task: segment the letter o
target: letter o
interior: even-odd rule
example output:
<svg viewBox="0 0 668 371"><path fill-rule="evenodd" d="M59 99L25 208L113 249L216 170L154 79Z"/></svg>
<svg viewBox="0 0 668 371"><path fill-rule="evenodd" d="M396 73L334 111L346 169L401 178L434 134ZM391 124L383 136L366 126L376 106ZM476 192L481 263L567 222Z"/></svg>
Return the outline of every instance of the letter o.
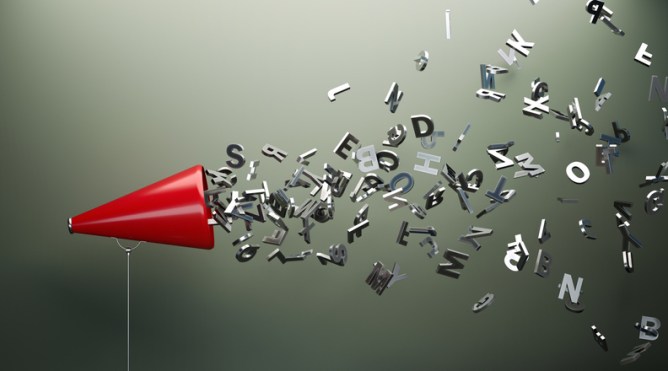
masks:
<svg viewBox="0 0 668 371"><path fill-rule="evenodd" d="M590 176L590 172L587 166L580 162L575 161L569 164L566 169L566 173L569 179L573 182L577 184L582 184L588 181ZM572 169L577 168L584 174L581 176L577 176Z"/></svg>

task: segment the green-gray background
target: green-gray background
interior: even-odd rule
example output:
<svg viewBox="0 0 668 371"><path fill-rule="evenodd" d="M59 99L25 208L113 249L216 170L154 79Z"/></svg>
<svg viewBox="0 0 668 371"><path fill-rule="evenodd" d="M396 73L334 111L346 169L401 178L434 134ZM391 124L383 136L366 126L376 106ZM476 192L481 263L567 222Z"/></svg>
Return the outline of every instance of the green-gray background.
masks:
<svg viewBox="0 0 668 371"><path fill-rule="evenodd" d="M0 159L2 166L1 350L3 370L119 370L125 368L125 256L110 238L67 234L65 219L198 163L212 169L225 165L227 144L242 143L247 160L260 160L257 181L245 182L248 165L239 171L237 189L256 188L264 178L275 190L297 166L296 156L313 147L319 148L309 168L320 175L324 162L361 176L354 163L335 156L331 150L347 130L379 150L387 128L399 123L410 125L410 115L427 114L446 135L433 150L423 150L411 133L399 149L400 169L415 174L415 188L405 196L415 203L439 178L412 171L417 150L436 154L460 172L479 167L485 174L482 190L492 189L502 174L518 196L480 220L460 209L455 193L447 189L445 202L420 221L405 208L390 213L379 194L369 200L371 226L350 246L347 266L321 266L314 257L284 265L264 258L274 248L259 241L273 229L271 223L256 225L252 242L263 245L251 262L237 263L231 242L245 231L237 222L231 235L216 229L216 249L207 251L146 243L132 255L132 366L138 370L317 370L393 370L618 369L620 358L641 342L633 325L644 314L668 322L665 243L666 209L651 217L643 211L644 195L660 186L637 188L668 156L659 101L647 102L650 75L668 76L664 1L606 1L626 36L614 36L603 23L589 24L583 1L541 0L535 7L528 1L185 1L4 1L0 5ZM506 66L497 53L514 28L535 45L528 58L519 56L521 67L497 78L497 89L508 95L500 104L476 98L480 62ZM550 116L537 120L520 113L531 81L537 77L549 83L550 107L564 111L573 97L579 97L585 118L596 127L591 138ZM324 253L330 244L344 242L356 211L363 205L337 198L335 220L314 227L311 246L301 241L295 219L282 249L287 255L311 248ZM414 227L435 226L441 253L449 248L471 254L458 280L435 274L443 254L430 260L414 234L405 248L393 242L402 219ZM510 155L530 152L547 171L538 178L511 178L519 166L497 171L485 151L486 145L514 140ZM633 201L631 230L645 245L633 250L637 271L625 273L621 260L621 236L615 225L613 200ZM615 119L631 131L632 140L622 145L611 176L594 164L594 147L601 133L612 134L610 122ZM378 297L363 281L376 260L390 266L397 261L408 277ZM583 279L584 313L570 313L556 295L564 272ZM531 255L522 272L510 272L503 263L506 245L521 232ZM666 369L664 334L629 369ZM477 252L456 240L471 224L495 229ZM583 161L593 173L588 183L579 186L566 179L565 168L571 161ZM551 276L542 279L531 272L540 247L554 256ZM593 86L602 75L613 95L600 112L593 111ZM393 115L382 100L395 80L406 95ZM266 142L286 150L290 156L281 164L259 153ZM477 315L470 307L488 291L497 295L493 305ZM597 241L586 240L576 227L579 218L590 218ZM632 59L643 41L654 58L650 68ZM541 246L536 238L540 219L546 217L553 238ZM596 324L608 339L609 352L599 349L588 326ZM424 48L432 55L425 72L417 72L412 60ZM353 87L330 103L325 93L346 81ZM473 125L457 153L450 149L468 121ZM470 196L477 213L489 203L482 191ZM444 9L452 10L452 39L445 39ZM559 204L558 196L581 199L579 204ZM300 204L307 192L291 190Z"/></svg>

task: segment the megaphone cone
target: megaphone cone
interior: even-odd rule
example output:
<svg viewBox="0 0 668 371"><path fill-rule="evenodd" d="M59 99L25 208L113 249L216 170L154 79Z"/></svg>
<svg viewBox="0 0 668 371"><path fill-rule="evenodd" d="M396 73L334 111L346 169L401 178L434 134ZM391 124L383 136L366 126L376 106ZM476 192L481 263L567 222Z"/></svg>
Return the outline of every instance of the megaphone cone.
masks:
<svg viewBox="0 0 668 371"><path fill-rule="evenodd" d="M202 165L197 165L183 171L69 219L68 226L70 233L79 233L166 244L197 248L210 249L214 246L213 228L208 222L211 217L211 211L205 204L204 192L207 187Z"/></svg>

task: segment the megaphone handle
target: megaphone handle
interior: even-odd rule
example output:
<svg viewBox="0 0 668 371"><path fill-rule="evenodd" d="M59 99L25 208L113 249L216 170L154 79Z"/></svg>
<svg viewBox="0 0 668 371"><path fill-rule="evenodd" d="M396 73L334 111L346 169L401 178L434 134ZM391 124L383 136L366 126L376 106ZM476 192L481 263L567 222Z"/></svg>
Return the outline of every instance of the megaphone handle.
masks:
<svg viewBox="0 0 668 371"><path fill-rule="evenodd" d="M123 246L120 242L118 238L114 238L119 246L126 252L127 260L127 293L126 310L127 318L126 322L127 346L127 370L130 371L130 253L136 249L143 241L138 242L134 247L130 248Z"/></svg>

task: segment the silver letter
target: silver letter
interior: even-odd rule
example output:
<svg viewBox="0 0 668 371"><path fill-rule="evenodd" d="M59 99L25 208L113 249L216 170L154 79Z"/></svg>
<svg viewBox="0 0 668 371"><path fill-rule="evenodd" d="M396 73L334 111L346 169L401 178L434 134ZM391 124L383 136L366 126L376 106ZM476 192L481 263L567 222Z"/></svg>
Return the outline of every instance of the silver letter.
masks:
<svg viewBox="0 0 668 371"><path fill-rule="evenodd" d="M515 143L511 141L505 144L495 144L487 146L487 152L490 157L495 164L497 170L509 167L514 165L513 161L509 158L505 156L508 152L510 147Z"/></svg>
<svg viewBox="0 0 668 371"><path fill-rule="evenodd" d="M383 199L386 201L391 202L395 202L388 206L388 210L393 211L397 209L408 205L408 201L406 199L398 197L397 194L402 193L404 189L396 189L394 190L389 192L383 195Z"/></svg>
<svg viewBox="0 0 668 371"><path fill-rule="evenodd" d="M329 246L329 255L318 253L317 252L316 256L319 260L321 264L325 265L329 262L340 266L344 266L347 260L348 253L345 244L337 244Z"/></svg>
<svg viewBox="0 0 668 371"><path fill-rule="evenodd" d="M626 33L618 27L613 24L609 16L601 16L601 21L609 27L614 34L619 35L623 37ZM603 8L607 9L606 7Z"/></svg>
<svg viewBox="0 0 668 371"><path fill-rule="evenodd" d="M249 165L250 170L246 177L247 181L249 181L255 179L257 175L257 167L259 167L260 163L260 161L251 161Z"/></svg>
<svg viewBox="0 0 668 371"><path fill-rule="evenodd" d="M468 226L468 233L459 237L459 241L466 243L470 243L477 252L481 246L479 242L473 238L480 237L484 237L489 236L493 234L493 229L479 227L473 226Z"/></svg>
<svg viewBox="0 0 668 371"><path fill-rule="evenodd" d="M355 234L359 235L361 232L361 230L369 226L369 224L370 224L368 219L365 220L355 225L347 230L348 243L353 243Z"/></svg>
<svg viewBox="0 0 668 371"><path fill-rule="evenodd" d="M280 246L285 238L287 231L283 229L279 228L274 230L272 235L270 236L265 236L262 241L263 242L269 244L277 245Z"/></svg>
<svg viewBox="0 0 668 371"><path fill-rule="evenodd" d="M644 340L648 340L653 341L658 339L659 335L658 330L661 326L661 321L655 317L642 316L640 324L641 329L647 329L650 331L645 331L641 330L639 334L639 339Z"/></svg>
<svg viewBox="0 0 668 371"><path fill-rule="evenodd" d="M245 159L243 155L236 152L242 152L245 148L240 144L229 144L226 151L228 156L236 160L236 164L229 159L226 163L229 167L237 169L242 167L245 163Z"/></svg>
<svg viewBox="0 0 668 371"><path fill-rule="evenodd" d="M666 171L668 170L668 161L664 162L662 162L659 167L655 176L646 176L645 179L645 183L640 184L639 187L642 187L654 184L655 183L664 182L668 182L668 176L663 176L662 174Z"/></svg>
<svg viewBox="0 0 668 371"><path fill-rule="evenodd" d="M365 282L370 285L372 289L380 296L388 286L388 285L392 278L392 272L384 268L382 262L375 262L372 271L368 277L366 278Z"/></svg>
<svg viewBox="0 0 668 371"><path fill-rule="evenodd" d="M590 172L588 168L585 164L576 161L571 163L567 166L566 173L570 180L577 184L583 184L588 180L590 176ZM573 170L575 167L581 170L583 174L581 177L576 176Z"/></svg>
<svg viewBox="0 0 668 371"><path fill-rule="evenodd" d="M641 43L641 45L635 56L634 60L648 67L651 65L652 61L651 62L652 54L647 52L646 50L648 46L646 43Z"/></svg>
<svg viewBox="0 0 668 371"><path fill-rule="evenodd" d="M393 284L397 282L407 278L407 274L403 274L399 275L400 269L400 268L399 264L395 262L393 266L392 273L392 277L387 285L387 289L388 288L392 287Z"/></svg>
<svg viewBox="0 0 668 371"><path fill-rule="evenodd" d="M549 231L547 231L546 224L546 219L542 219L540 225L538 235L538 240L540 244L546 242L550 237L551 239L551 235Z"/></svg>
<svg viewBox="0 0 668 371"><path fill-rule="evenodd" d="M508 250L504 259L504 262L508 269L515 272L522 270L529 256L528 251L522 239L521 234L517 234L515 237L515 241L508 244Z"/></svg>
<svg viewBox="0 0 668 371"><path fill-rule="evenodd" d="M663 116L664 124L664 131L666 139L667 141L668 139L668 110L664 107L662 107Z"/></svg>
<svg viewBox="0 0 668 371"><path fill-rule="evenodd" d="M421 152L417 152L417 158L424 160L424 165L417 165L419 164L414 165L414 170L417 171L432 175L438 175L438 169L430 168L429 165L431 161L440 162L441 158L440 156L437 156L426 153Z"/></svg>
<svg viewBox="0 0 668 371"><path fill-rule="evenodd" d="M599 112L605 102L612 97L612 93L609 92L604 95L597 98L595 102L595 111Z"/></svg>
<svg viewBox="0 0 668 371"><path fill-rule="evenodd" d="M402 245L406 247L407 243L404 239L405 237L409 236L409 232L407 230L408 226L408 222L404 221L402 221L402 223L400 227L399 233L396 240L397 243Z"/></svg>
<svg viewBox="0 0 668 371"><path fill-rule="evenodd" d="M394 147L398 147L404 140L406 136L406 127L402 124L398 124L387 131L388 139L383 141L382 144L386 146Z"/></svg>
<svg viewBox="0 0 668 371"><path fill-rule="evenodd" d="M530 52L528 49L534 48L535 43L531 42L526 42L517 31L518 30L514 30L511 34L512 39L507 39L506 45L514 49L519 53L525 57L529 57L528 56Z"/></svg>
<svg viewBox="0 0 668 371"><path fill-rule="evenodd" d="M332 102L336 100L335 94L336 95L346 91L350 89L350 85L348 83L344 83L344 84L334 88L328 91L328 97L331 103Z"/></svg>
<svg viewBox="0 0 668 371"><path fill-rule="evenodd" d="M508 201L508 199L514 195L514 192L506 198L502 195L503 191L503 187L504 187L506 182L506 178L503 176L501 176L498 182L494 191L487 191L484 195L490 198L494 201L498 203L503 203Z"/></svg>
<svg viewBox="0 0 668 371"><path fill-rule="evenodd" d="M246 262L250 260L256 255L257 251L260 247L259 245L246 244L239 249L236 254L236 259L240 262Z"/></svg>
<svg viewBox="0 0 668 371"><path fill-rule="evenodd" d="M400 188L404 194L409 192L413 187L414 183L414 180L411 174L406 172L401 172L394 176L390 182L389 187L389 189L393 190L397 189L397 185L401 179L407 179L407 184L404 186Z"/></svg>
<svg viewBox="0 0 668 371"><path fill-rule="evenodd" d="M494 295L490 293L487 293L476 303L473 305L472 309L474 313L477 313L481 311L492 304L494 299Z"/></svg>
<svg viewBox="0 0 668 371"><path fill-rule="evenodd" d="M422 197L426 200L425 208L428 210L440 204L444 201L443 194L445 192L446 188L441 185L443 184L439 181L429 192Z"/></svg>
<svg viewBox="0 0 668 371"><path fill-rule="evenodd" d="M480 88L482 89L477 90L476 93L476 97L483 99L490 99L496 102L500 102L503 99L505 99L506 94L490 90L484 89Z"/></svg>
<svg viewBox="0 0 668 371"><path fill-rule="evenodd" d="M417 59L414 59L414 62L416 62L416 69L419 71L423 71L426 67L428 63L429 58L429 54L427 50L422 50L419 54Z"/></svg>
<svg viewBox="0 0 668 371"><path fill-rule="evenodd" d="M436 242L434 241L432 237L426 237L424 240L419 243L421 247L428 244L432 247L430 251L426 254L431 258L432 258L439 253L438 246Z"/></svg>
<svg viewBox="0 0 668 371"><path fill-rule="evenodd" d="M603 350L608 351L608 347L606 339L602 334L597 328L594 324L593 326L592 324L591 329L593 333L595 341L599 344Z"/></svg>
<svg viewBox="0 0 668 371"><path fill-rule="evenodd" d="M592 14L592 16L590 20L590 23L595 24L603 11L604 7L603 6L604 2L596 0L589 0L586 5L585 9L586 9L587 13Z"/></svg>
<svg viewBox="0 0 668 371"><path fill-rule="evenodd" d="M519 70L520 66L518 60L515 55L515 50L511 48L510 47L508 54L505 54L502 49L498 49L498 53L502 58L509 66L513 64L514 63Z"/></svg>
<svg viewBox="0 0 668 371"><path fill-rule="evenodd" d="M311 157L317 153L317 148L312 148L312 149L302 154L297 157L297 162L302 165L309 165L310 162L306 160Z"/></svg>
<svg viewBox="0 0 668 371"><path fill-rule="evenodd" d="M457 151L458 147L461 143L468 132L472 124L468 123L467 124L461 135L458 138L455 144L452 149L453 151Z"/></svg>
<svg viewBox="0 0 668 371"><path fill-rule="evenodd" d="M428 149L435 147L436 143L435 137L444 137L445 132L443 131L434 131L430 136L426 137L421 137L421 144L423 148Z"/></svg>
<svg viewBox="0 0 668 371"><path fill-rule="evenodd" d="M520 167L525 170L515 172L514 178L522 177L528 175L531 177L534 177L541 174L545 172L544 168L541 165L532 163L534 159L532 155L527 152L523 154L516 156L515 159L518 163Z"/></svg>
<svg viewBox="0 0 668 371"><path fill-rule="evenodd" d="M593 92L596 97L599 97L601 94L605 85L605 81L602 77L598 79Z"/></svg>
<svg viewBox="0 0 668 371"><path fill-rule="evenodd" d="M451 35L450 28L450 9L446 9L445 13L446 31L446 39L448 39L449 40Z"/></svg>
<svg viewBox="0 0 668 371"><path fill-rule="evenodd" d="M262 149L262 153L266 156L275 158L278 162L282 162L287 156L287 152L284 151L280 149L269 144L265 144L265 145Z"/></svg>
<svg viewBox="0 0 668 371"><path fill-rule="evenodd" d="M212 177L211 182L215 185L221 187L230 188L236 184L237 178L235 174L233 174L232 170L226 167L222 167L216 171L207 169L205 172L208 176Z"/></svg>
<svg viewBox="0 0 668 371"><path fill-rule="evenodd" d="M581 233L588 239L596 240L598 238L588 233L587 229L592 227L591 222L587 219L583 219L579 220L579 225Z"/></svg>
<svg viewBox="0 0 668 371"><path fill-rule="evenodd" d="M376 154L374 145L370 145L368 146L362 147L356 151L356 158L359 162L358 166L360 171L365 173L379 169L379 163Z"/></svg>
<svg viewBox="0 0 668 371"><path fill-rule="evenodd" d="M448 249L445 253L444 257L449 263L440 263L437 269L437 273L453 278L458 279L461 273L454 270L465 268L462 262L457 259L468 260L469 255L456 251Z"/></svg>
<svg viewBox="0 0 668 371"><path fill-rule="evenodd" d="M651 101L654 95L658 95L660 100L664 102L668 101L668 76L665 77L663 90L660 86L659 80L657 75L652 75L651 78L650 84L648 101Z"/></svg>
<svg viewBox="0 0 668 371"><path fill-rule="evenodd" d="M548 106L544 104L549 102L549 95L545 95L547 96L540 97L536 100L532 100L528 98L524 97L524 104L528 106L522 109L524 115L530 116L535 118L542 119L543 117L543 113L549 114L550 110Z"/></svg>
<svg viewBox="0 0 668 371"><path fill-rule="evenodd" d="M563 277L562 282L559 286L560 286L560 291L557 297L562 301L565 293L568 292L570 299L571 303L577 303L580 295L583 282L583 278L579 277L576 285L574 285L572 277L570 274L565 273Z"/></svg>
<svg viewBox="0 0 668 371"><path fill-rule="evenodd" d="M395 82L393 82L384 100L384 104L389 105L390 112L395 113L396 110L403 96L403 91L399 90L398 84Z"/></svg>
<svg viewBox="0 0 668 371"><path fill-rule="evenodd" d="M495 74L501 74L509 72L504 68L490 65L486 64L480 64L481 86L484 89L495 89Z"/></svg>
<svg viewBox="0 0 668 371"><path fill-rule="evenodd" d="M534 271L535 274L543 278L548 277L549 273L550 266L552 262L552 258L550 254L546 252L541 249L539 250L535 264Z"/></svg>
<svg viewBox="0 0 668 371"><path fill-rule="evenodd" d="M411 119L415 134L416 138L426 137L432 134L434 130L434 124L432 120L429 116L425 115L412 115ZM423 131L420 126L420 122L423 122L427 125L427 129Z"/></svg>
<svg viewBox="0 0 668 371"><path fill-rule="evenodd" d="M349 143L350 142L357 144L359 143L359 140L349 132L346 132L343 137L334 149L333 152L338 155L344 160L348 158L348 154L343 151L345 150L351 150L352 148Z"/></svg>
<svg viewBox="0 0 668 371"><path fill-rule="evenodd" d="M645 209L646 213L651 215L657 213L663 205L664 193L664 189L662 188L659 190L654 190L648 193L646 197L645 205Z"/></svg>
<svg viewBox="0 0 668 371"><path fill-rule="evenodd" d="M395 152L388 150L381 150L376 153L376 157L380 168L388 172L392 171L398 168L399 164L399 158Z"/></svg>

